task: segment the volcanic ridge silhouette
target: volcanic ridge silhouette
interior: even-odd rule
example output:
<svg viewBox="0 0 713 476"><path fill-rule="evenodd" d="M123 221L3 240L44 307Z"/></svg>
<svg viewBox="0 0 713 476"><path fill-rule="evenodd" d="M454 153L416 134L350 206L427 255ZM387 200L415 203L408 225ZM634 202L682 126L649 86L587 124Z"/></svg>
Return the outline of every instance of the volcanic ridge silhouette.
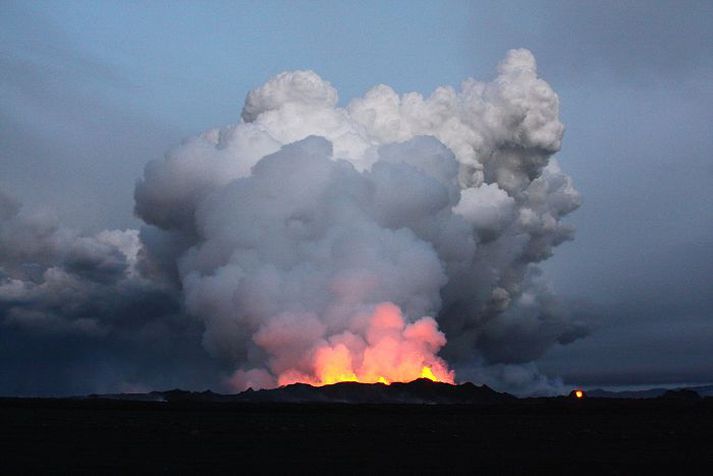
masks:
<svg viewBox="0 0 713 476"><path fill-rule="evenodd" d="M509 402L517 399L510 394L497 392L485 385L477 386L469 382L457 385L437 382L422 378L406 383L395 382L391 384L373 383L344 382L316 387L308 384L299 383L288 385L274 389L256 390L249 389L238 394L230 395L215 393L211 391L193 392L177 389L166 391L157 391L148 393L124 394L92 395L91 398L119 400L181 402L288 403L343 403L366 404L464 404Z"/></svg>

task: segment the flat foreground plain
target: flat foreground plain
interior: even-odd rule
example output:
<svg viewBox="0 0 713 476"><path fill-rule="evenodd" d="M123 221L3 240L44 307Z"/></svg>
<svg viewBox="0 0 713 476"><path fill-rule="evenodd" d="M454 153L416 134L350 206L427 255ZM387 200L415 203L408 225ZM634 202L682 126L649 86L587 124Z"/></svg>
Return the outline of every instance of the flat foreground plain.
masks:
<svg viewBox="0 0 713 476"><path fill-rule="evenodd" d="M131 472L184 473L325 472L329 473L476 472L507 474L642 474L646 471L686 473L713 468L713 398L690 401L587 399L580 401L558 398L519 401L514 403L487 405L387 405L172 403L92 400L0 399L0 473L127 473Z"/></svg>

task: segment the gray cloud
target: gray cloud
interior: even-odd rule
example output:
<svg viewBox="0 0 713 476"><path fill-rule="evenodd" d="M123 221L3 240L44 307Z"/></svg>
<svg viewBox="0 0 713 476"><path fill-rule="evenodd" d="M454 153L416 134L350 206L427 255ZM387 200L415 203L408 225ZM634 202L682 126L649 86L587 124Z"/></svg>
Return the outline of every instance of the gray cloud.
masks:
<svg viewBox="0 0 713 476"><path fill-rule="evenodd" d="M140 276L136 267L141 245L136 231L104 231L94 235L82 235L57 223L53 217L28 211L7 197L0 196L2 215L0 222L0 307L4 325L42 330L94 335L103 335L128 326L129 321L139 326L150 323L151 316L146 315L141 309L160 310L151 301L162 303L164 309L154 317L176 312L177 306L172 290L155 281L150 281Z"/></svg>
<svg viewBox="0 0 713 476"><path fill-rule="evenodd" d="M422 316L434 316L449 340L443 352L456 367L478 360L485 366L533 362L555 343L566 344L587 334L585 326L572 321L538 272L535 264L551 256L553 248L572 237L573 230L559 220L579 206L579 195L551 157L559 148L564 128L558 119L558 96L537 76L534 58L527 50L512 50L499 67L499 76L489 84L467 79L459 91L443 86L426 99L415 92L401 96L382 84L340 109L335 88L309 70L281 74L248 94L240 125L208 131L172 150L164 160L151 162L135 192L138 216L162 231L144 232L159 239L147 246L147 255L161 270L181 280L187 311L205 323L204 345L211 353L236 367L235 386L281 384L293 379L324 381L320 355L345 351L345 374L369 375L365 369L371 347L372 328L362 323L364 314L377 316L383 302L397 305L408 323L417 324ZM433 354L423 362L439 362Z"/></svg>
<svg viewBox="0 0 713 476"><path fill-rule="evenodd" d="M710 46L713 42L713 34L709 27L713 12L710 2L691 0L681 2L636 0L623 2L612 0L593 2L581 0L544 0L525 2L494 2L485 5L473 5L471 12L470 45L475 51L468 49L469 63L475 58L495 61L497 51L525 44L536 54L545 74L557 87L570 86L581 88L655 88L688 80L703 73L709 77L713 72Z"/></svg>
<svg viewBox="0 0 713 476"><path fill-rule="evenodd" d="M584 327L571 321L537 271L536 264L551 256L553 248L572 237L572 228L560 223L561 218L579 206L579 195L551 157L559 148L564 126L558 120L558 98L537 75L534 59L527 50L512 50L500 65L498 78L490 83L466 80L459 91L444 86L427 98L414 93L400 96L383 84L340 109L335 89L312 72L283 73L248 95L243 115L248 121L189 139L161 159L147 164L144 178L136 185L136 213L149 225L142 230L107 230L89 236L59 224L49 213L26 208L9 198L2 197L0 311L3 326L17 335L82 342L87 351L103 341L116 351L104 354L111 363L127 349L162 338L195 346L195 323L203 322L202 344L217 360L213 375L233 375L226 383L239 388L249 385L267 386L297 380L328 382L324 368L339 360L346 372L368 380L384 375L389 380L418 377L425 365L440 378L453 379L446 363L437 355L442 347L456 369L479 360L483 375L510 377L557 342L565 344L586 334ZM527 380L540 392L544 381L530 364L524 367L530 379L515 379L521 388ZM485 370L488 365L507 366L507 372Z"/></svg>
<svg viewBox="0 0 713 476"><path fill-rule="evenodd" d="M183 360L200 348L200 333L193 322L183 314L178 290L159 280L149 278L140 271L138 265L141 246L136 230L108 230L92 235L81 234L58 223L53 216L28 209L4 194L0 194L0 339L0 391L4 394L63 394L98 390L115 391L131 385L149 385L168 382L181 383L175 376L186 376L186 385L215 385L215 363L203 379L187 376L207 361L202 350L195 363ZM172 370L175 365L186 367Z"/></svg>
<svg viewBox="0 0 713 476"><path fill-rule="evenodd" d="M680 81L704 65L710 66L710 49L705 46L711 44L713 36L708 26L713 10L710 2L700 1L670 2L666 1L594 2L564 2L558 3L543 25L544 41L550 45L558 44L561 54L572 59L579 58L576 69L582 75L586 71L596 74L607 71L615 75L621 81L634 81L638 84L651 84L664 78Z"/></svg>
<svg viewBox="0 0 713 476"><path fill-rule="evenodd" d="M684 245L670 246L640 252L622 262L618 273L600 281L594 279L588 292L595 296L607 296L587 305L594 313L585 319L596 329L591 336L566 348L557 348L541 360L541 366L548 372L562 376L568 383L586 385L616 385L686 383L708 383L713 369L709 355L711 338L713 334L713 288L709 277L713 274L713 244L709 242L690 242ZM571 365L572 359L577 359L577 365Z"/></svg>

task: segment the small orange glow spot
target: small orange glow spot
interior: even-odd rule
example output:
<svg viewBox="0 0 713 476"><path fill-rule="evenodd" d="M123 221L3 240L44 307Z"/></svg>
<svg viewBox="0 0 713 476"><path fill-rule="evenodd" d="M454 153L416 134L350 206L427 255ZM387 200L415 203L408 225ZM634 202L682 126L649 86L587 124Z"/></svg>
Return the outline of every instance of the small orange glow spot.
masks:
<svg viewBox="0 0 713 476"><path fill-rule="evenodd" d="M583 398L584 396L584 392L581 390L576 390L575 393L575 397L579 399Z"/></svg>

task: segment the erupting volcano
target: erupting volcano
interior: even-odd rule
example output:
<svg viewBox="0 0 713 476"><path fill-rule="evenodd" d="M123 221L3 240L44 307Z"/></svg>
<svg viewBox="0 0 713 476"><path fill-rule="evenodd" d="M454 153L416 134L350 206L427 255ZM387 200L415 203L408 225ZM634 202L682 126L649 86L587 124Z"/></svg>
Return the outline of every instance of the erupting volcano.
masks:
<svg viewBox="0 0 713 476"><path fill-rule="evenodd" d="M414 92L400 95L384 84L340 107L336 88L312 71L292 71L279 74L248 94L238 124L204 132L170 151L165 158L149 163L135 190L136 213L147 225L141 230L140 269L178 286L185 313L202 321L204 348L220 361L229 390L264 389L300 382L318 386L342 382L385 383L406 382L421 378L453 384L456 367L461 376L484 381L508 379L521 386L548 386L529 363L553 345L569 343L587 332L571 320L540 276L537 264L550 256L554 247L571 238L573 230L560 219L579 206L579 194L551 156L559 150L564 128L558 117L558 96L537 75L535 59L528 50L511 50L499 66L497 79L487 83L468 78L459 89L444 85L427 97ZM450 358L450 366L438 355L441 351Z"/></svg>
<svg viewBox="0 0 713 476"><path fill-rule="evenodd" d="M331 338L326 342L316 347L312 353L312 374L306 374L294 369L289 369L279 373L278 384L282 386L293 383L307 383L318 386L347 381L366 383L378 383L407 382L420 378L426 378L437 382L454 383L454 372L449 370L445 362L435 354L446 342L445 336L438 330L436 321L430 317L424 317L410 324L406 324L399 308L392 303L385 303L376 307L373 314L365 318L366 324L364 335L347 331Z"/></svg>

